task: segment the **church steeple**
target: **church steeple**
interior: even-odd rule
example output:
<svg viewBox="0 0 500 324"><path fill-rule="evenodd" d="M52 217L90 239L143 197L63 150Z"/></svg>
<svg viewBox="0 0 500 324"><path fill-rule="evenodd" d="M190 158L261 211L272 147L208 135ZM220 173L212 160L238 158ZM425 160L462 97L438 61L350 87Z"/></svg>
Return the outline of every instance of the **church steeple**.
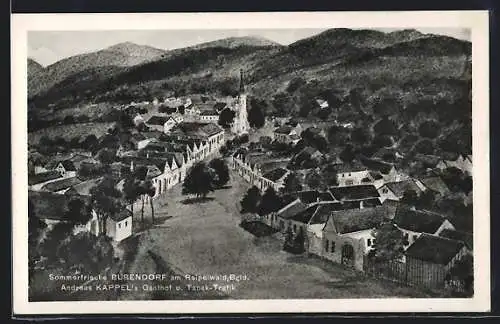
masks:
<svg viewBox="0 0 500 324"><path fill-rule="evenodd" d="M240 94L244 93L245 92L245 88L243 74L243 69L240 69L240 85L239 90Z"/></svg>

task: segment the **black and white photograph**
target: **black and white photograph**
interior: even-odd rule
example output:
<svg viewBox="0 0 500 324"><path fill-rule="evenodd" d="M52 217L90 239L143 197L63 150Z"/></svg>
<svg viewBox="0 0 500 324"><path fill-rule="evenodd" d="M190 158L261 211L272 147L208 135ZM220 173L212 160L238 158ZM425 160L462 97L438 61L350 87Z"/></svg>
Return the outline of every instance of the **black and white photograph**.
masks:
<svg viewBox="0 0 500 324"><path fill-rule="evenodd" d="M23 252L16 262L25 283L25 305L82 302L126 302L131 312L136 302L155 302L163 312L169 302L256 301L324 301L324 311L349 300L363 310L364 299L415 302L421 299L436 307L455 301L462 305L474 304L481 278L489 272L489 263L477 260L488 253L489 183L477 181L478 173L487 172L487 149L476 145L488 145L487 125L476 124L487 120L488 106L477 106L474 76L479 75L487 88L483 74L476 73L476 41L484 43L487 36L467 25L440 25L417 14L411 26L373 24L357 26L337 20L329 27L320 16L317 26L286 20L260 24L253 19L239 27L237 14L228 26L206 23L188 27L186 22L170 28L141 26L139 18L117 27L81 14L74 26L86 20L87 29L62 24L24 30L23 56L16 59L25 66L18 80L20 124L18 171L21 209L15 209L14 236L23 242Z"/></svg>

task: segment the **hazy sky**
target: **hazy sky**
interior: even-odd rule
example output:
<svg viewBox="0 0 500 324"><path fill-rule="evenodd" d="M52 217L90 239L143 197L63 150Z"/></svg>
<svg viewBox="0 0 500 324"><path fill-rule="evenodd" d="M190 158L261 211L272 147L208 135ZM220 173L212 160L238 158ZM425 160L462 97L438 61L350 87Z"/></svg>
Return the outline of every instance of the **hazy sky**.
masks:
<svg viewBox="0 0 500 324"><path fill-rule="evenodd" d="M96 51L118 43L127 41L142 45L147 45L166 50L184 47L229 37L246 36L260 36L284 45L287 45L301 39L320 33L326 29L254 29L246 30L242 29L220 30L201 30L160 30L150 31L146 30L78 31L37 31L28 33L28 56L45 66L67 57L78 54ZM441 34L470 41L470 31L466 29L448 28L416 28L423 33ZM398 29L379 28L379 30L387 32Z"/></svg>

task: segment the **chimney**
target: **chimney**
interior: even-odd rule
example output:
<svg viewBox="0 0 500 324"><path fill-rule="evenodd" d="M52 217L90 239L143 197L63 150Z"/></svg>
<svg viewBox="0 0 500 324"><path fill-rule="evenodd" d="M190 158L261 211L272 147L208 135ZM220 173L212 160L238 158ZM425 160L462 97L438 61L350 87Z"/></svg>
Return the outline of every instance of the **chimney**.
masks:
<svg viewBox="0 0 500 324"><path fill-rule="evenodd" d="M134 164L132 160L130 166L130 171L133 172L134 170Z"/></svg>
<svg viewBox="0 0 500 324"><path fill-rule="evenodd" d="M361 199L360 204L360 209L363 209L364 207L363 201Z"/></svg>

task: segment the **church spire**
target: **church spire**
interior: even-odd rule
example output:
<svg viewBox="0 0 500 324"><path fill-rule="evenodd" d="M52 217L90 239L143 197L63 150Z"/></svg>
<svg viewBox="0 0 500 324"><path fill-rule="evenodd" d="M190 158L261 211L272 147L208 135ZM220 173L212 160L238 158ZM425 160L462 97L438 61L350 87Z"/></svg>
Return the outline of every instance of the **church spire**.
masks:
<svg viewBox="0 0 500 324"><path fill-rule="evenodd" d="M240 69L240 86L239 90L240 94L245 92L245 88L243 76L243 69Z"/></svg>

